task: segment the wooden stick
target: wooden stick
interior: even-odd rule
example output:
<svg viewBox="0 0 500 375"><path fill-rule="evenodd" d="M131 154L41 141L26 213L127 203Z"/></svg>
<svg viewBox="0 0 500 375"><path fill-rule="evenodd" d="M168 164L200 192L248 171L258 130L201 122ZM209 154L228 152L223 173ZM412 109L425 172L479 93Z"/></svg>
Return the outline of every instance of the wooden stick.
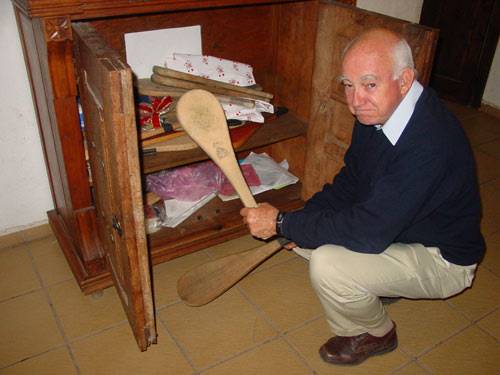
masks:
<svg viewBox="0 0 500 375"><path fill-rule="evenodd" d="M239 91L250 95L257 96L268 99L272 99L273 95L272 94L246 87L239 86L206 78L178 71L173 70L166 68L158 66L154 66L153 71L154 73L162 76L174 78L198 83L210 86L224 88L228 89L232 91Z"/></svg>
<svg viewBox="0 0 500 375"><path fill-rule="evenodd" d="M171 139L179 137L186 134L186 132L182 131L177 131L173 132L160 134L156 136L142 140L140 143L141 148L165 141L169 139Z"/></svg>
<svg viewBox="0 0 500 375"><path fill-rule="evenodd" d="M142 140L150 138L164 133L164 132L163 128L157 128L149 130L145 131L140 131L140 139Z"/></svg>
<svg viewBox="0 0 500 375"><path fill-rule="evenodd" d="M151 80L155 83L173 87L188 89L190 90L195 89L202 89L210 92L216 94L230 96L250 98L257 99L269 102L270 99L254 95L244 93L237 91L231 90L224 88L209 86L199 83L168 77L163 76L156 74L151 75Z"/></svg>
<svg viewBox="0 0 500 375"><path fill-rule="evenodd" d="M137 88L138 93L142 95L157 96L170 96L173 98L179 98L190 89L171 87L153 82L150 78L143 78L139 79L134 83ZM255 99L246 98L215 94L215 95L220 102L226 103L230 103L244 106L250 108L255 108Z"/></svg>

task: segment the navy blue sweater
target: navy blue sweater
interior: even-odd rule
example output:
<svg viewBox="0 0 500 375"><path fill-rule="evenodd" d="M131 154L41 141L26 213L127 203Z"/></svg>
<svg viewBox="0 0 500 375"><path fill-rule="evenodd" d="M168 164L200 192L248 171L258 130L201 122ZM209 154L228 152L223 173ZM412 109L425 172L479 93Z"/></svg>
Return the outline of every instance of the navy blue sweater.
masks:
<svg viewBox="0 0 500 375"><path fill-rule="evenodd" d="M345 165L331 184L327 184L307 202L303 210L286 214L281 233L301 247L316 248L324 244L341 245L353 251L365 253L381 253L392 243L420 243L428 247L439 247L444 258L454 264L469 265L480 261L484 253L485 245L480 230L480 201L474 161L470 145L461 125L439 100L431 89L425 88L417 102L413 115L394 147L381 130L355 122L351 144L344 157Z"/></svg>

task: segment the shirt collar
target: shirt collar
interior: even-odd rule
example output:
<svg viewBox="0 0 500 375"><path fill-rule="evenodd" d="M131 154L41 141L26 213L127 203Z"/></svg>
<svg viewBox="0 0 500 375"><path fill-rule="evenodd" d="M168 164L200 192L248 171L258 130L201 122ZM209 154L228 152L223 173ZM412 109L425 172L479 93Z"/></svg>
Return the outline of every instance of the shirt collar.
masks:
<svg viewBox="0 0 500 375"><path fill-rule="evenodd" d="M397 145L396 144L409 121L414 111L417 102L423 90L423 86L419 82L415 80L407 94L384 125L375 125L377 130L381 129L392 145Z"/></svg>

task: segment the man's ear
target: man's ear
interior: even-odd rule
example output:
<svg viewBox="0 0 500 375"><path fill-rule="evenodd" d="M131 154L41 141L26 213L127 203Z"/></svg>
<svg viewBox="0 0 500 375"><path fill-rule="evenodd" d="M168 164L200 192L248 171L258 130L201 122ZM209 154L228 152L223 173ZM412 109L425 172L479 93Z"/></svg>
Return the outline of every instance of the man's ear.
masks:
<svg viewBox="0 0 500 375"><path fill-rule="evenodd" d="M400 85L400 91L403 96L409 91L415 78L415 74L414 70L409 67L406 67L402 69L399 79Z"/></svg>

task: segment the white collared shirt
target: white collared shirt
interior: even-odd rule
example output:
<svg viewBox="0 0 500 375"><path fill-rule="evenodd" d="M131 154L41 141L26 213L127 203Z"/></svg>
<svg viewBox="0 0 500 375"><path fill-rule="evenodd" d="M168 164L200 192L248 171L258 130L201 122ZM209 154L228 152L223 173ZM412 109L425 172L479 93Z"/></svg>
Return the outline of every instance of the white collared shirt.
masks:
<svg viewBox="0 0 500 375"><path fill-rule="evenodd" d="M381 129L392 145L396 145L396 144L409 121L414 111L416 103L418 100L423 90L423 86L417 81L415 79L409 91L385 124L381 125L374 125L377 129Z"/></svg>

